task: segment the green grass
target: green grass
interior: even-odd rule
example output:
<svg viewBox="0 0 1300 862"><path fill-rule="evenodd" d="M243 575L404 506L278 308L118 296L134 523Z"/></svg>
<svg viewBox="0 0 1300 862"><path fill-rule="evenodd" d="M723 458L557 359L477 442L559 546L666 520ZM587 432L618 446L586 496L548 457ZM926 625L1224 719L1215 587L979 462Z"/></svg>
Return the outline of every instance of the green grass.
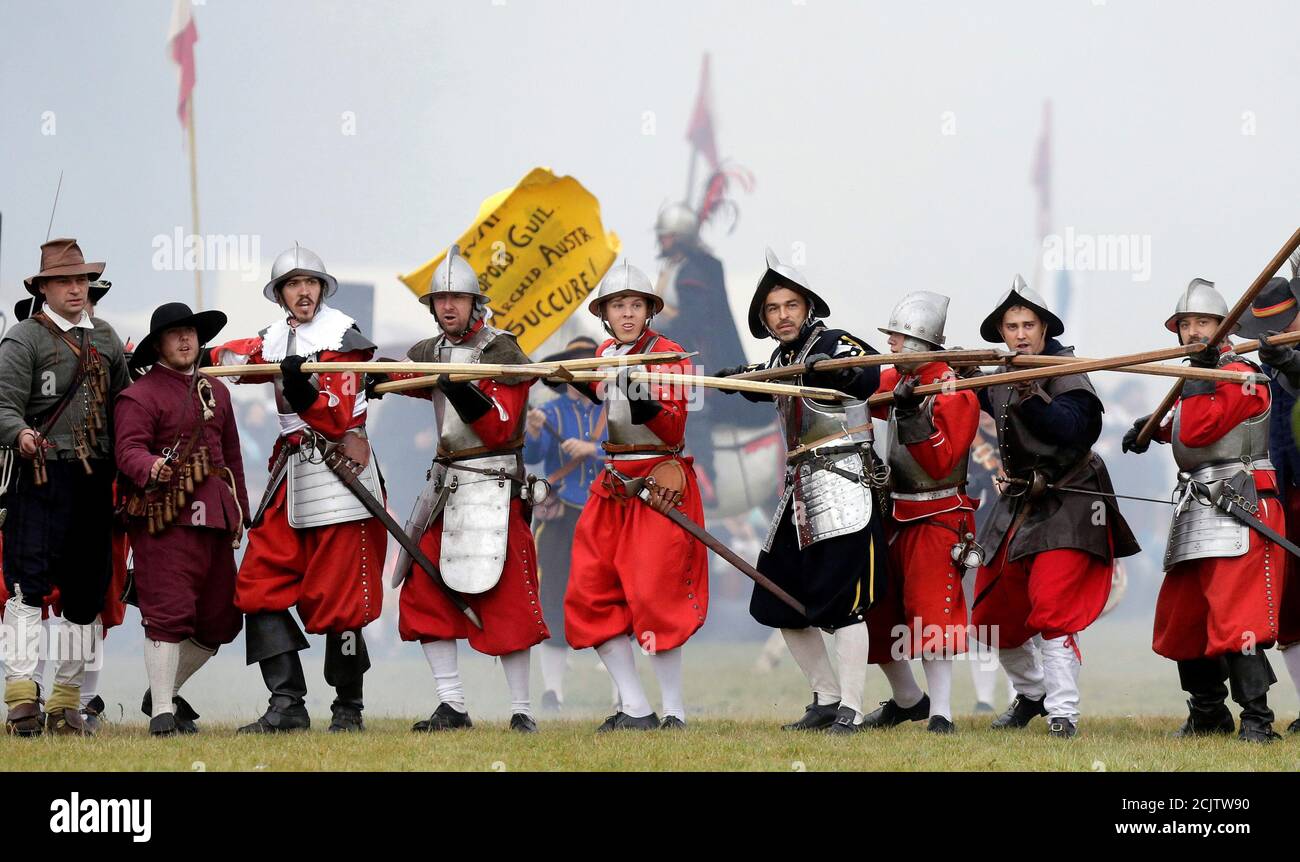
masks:
<svg viewBox="0 0 1300 862"><path fill-rule="evenodd" d="M1178 723L1167 718L1107 718L1088 721L1080 738L1068 741L1049 739L1041 719L1022 732L989 731L986 717L958 716L959 734L947 738L927 734L922 723L844 738L808 733L787 733L763 721L695 720L684 733L624 732L596 736L593 721L543 721L540 735L512 734L503 722L481 722L472 730L427 734L412 734L405 719L372 720L365 734L333 735L316 728L308 732L270 737L235 736L232 723L209 726L198 736L151 740L142 724L113 726L94 739L48 738L0 741L4 767L13 770L313 771L317 770L468 771L802 771L857 770L916 771L947 770L1118 771L1239 770L1300 770L1300 736L1269 746L1244 744L1231 738L1172 740L1166 734Z"/></svg>
<svg viewBox="0 0 1300 862"><path fill-rule="evenodd" d="M528 737L507 731L508 698L500 664L462 647L461 666L474 730L416 735L408 727L437 705L428 668L415 648L400 648L376 660L366 680L366 734L344 736L325 733L331 691L322 683L319 644L304 654L314 728L309 733L272 737L236 737L233 728L258 716L266 702L258 668L243 665L241 649L223 650L183 691L202 715L200 736L150 739L137 705L145 684L143 663L134 652L112 655L105 668L102 689L112 721L96 739L0 739L0 770L362 770L573 771L740 770L1031 770L1035 771L1300 770L1300 735L1267 747L1221 738L1183 741L1167 738L1186 715L1174 665L1149 652L1147 625L1105 619L1084 636L1082 736L1072 741L1051 740L1041 719L1022 732L1000 733L988 730L989 715L970 715L975 700L969 669L962 661L955 667L953 700L959 732L954 738L926 734L923 723L845 738L781 732L778 725L799 716L809 697L802 677L787 655L770 671L756 669L757 644L691 643L686 649L684 678L690 725L686 733L592 733L611 704L611 687L592 650L572 654L562 717L537 714L542 733ZM1277 655L1271 657L1280 679L1269 694L1280 732L1295 717L1300 703ZM882 675L873 668L867 673L867 708L889 695ZM641 662L648 693L657 709L659 693L647 665ZM1006 705L1005 680L999 680L996 707ZM533 691L539 698L542 678L534 661Z"/></svg>

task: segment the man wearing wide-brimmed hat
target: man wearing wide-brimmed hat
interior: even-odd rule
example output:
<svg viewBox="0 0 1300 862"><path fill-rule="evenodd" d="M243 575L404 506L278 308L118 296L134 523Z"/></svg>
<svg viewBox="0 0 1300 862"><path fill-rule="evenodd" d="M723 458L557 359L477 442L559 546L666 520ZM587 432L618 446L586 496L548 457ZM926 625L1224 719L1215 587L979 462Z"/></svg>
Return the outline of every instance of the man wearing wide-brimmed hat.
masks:
<svg viewBox="0 0 1300 862"><path fill-rule="evenodd" d="M1256 297L1250 309L1241 317L1237 332L1242 338L1260 338L1259 357L1268 376L1272 407L1269 419L1269 457L1275 468L1277 484L1285 513L1287 539L1300 545L1300 451L1297 447L1294 419L1296 396L1300 391L1300 353L1292 345L1268 344L1270 336L1300 331L1300 254L1291 260L1292 278L1274 277ZM1285 569L1286 573L1278 617L1278 644L1294 686L1300 692L1300 561L1288 554ZM1300 733L1300 718L1296 718L1287 728L1290 733Z"/></svg>
<svg viewBox="0 0 1300 862"><path fill-rule="evenodd" d="M178 693L183 683L223 645L231 642L241 629L242 617L234 601L236 570L233 547L238 545L249 515L238 433L228 391L222 383L196 371L203 349L227 322L221 311L192 312L184 303L167 303L154 310L149 332L132 355L132 368L152 367L119 397L115 410L115 447L134 554L134 585L146 634L144 650L150 689L143 707L150 718L150 734L162 736L194 731L197 714Z"/></svg>
<svg viewBox="0 0 1300 862"><path fill-rule="evenodd" d="M122 343L110 326L87 312L90 281L102 275L104 262L86 262L75 239L54 239L41 246L41 270L25 280L26 289L45 306L7 331L0 345L0 445L16 448L22 464L6 497L8 514L4 524L4 580L11 596L5 606L5 634L0 640L6 679L7 731L21 735L38 735L42 729L37 673L42 600L58 586L64 616L56 644L58 662L54 685L45 699L46 725L55 734L89 733L80 711L80 689L92 647L112 570L113 453L109 417L117 395L129 383Z"/></svg>
<svg viewBox="0 0 1300 862"><path fill-rule="evenodd" d="M273 383L281 430L270 460L271 474L263 501L254 512L246 551L236 580L236 603L245 614L247 662L258 662L271 698L265 714L239 732L264 733L307 729L311 723L305 706L306 684L298 652L309 644L288 610L295 606L308 633L326 634L324 677L335 690L330 731L362 731L363 675L370 665L361 629L380 617L387 534L382 524L325 465L323 456L340 448L347 459L363 467L359 478L374 497L383 497L366 432L366 398L359 374L349 372L303 373L305 362L354 362L370 360L376 346L362 334L353 319L325 302L339 287L317 254L296 244L276 257L262 294L280 307L280 316L255 337L229 342L211 350L218 364L279 364L279 375L250 376L237 382Z"/></svg>

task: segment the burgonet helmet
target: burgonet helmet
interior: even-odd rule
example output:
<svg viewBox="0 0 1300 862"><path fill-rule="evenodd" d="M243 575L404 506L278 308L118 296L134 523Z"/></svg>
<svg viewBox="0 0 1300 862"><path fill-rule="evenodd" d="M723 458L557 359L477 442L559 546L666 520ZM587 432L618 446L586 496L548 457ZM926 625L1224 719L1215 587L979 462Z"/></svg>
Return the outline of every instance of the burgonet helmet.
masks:
<svg viewBox="0 0 1300 862"><path fill-rule="evenodd" d="M1177 335L1179 319L1186 316L1211 316L1223 320L1228 315L1228 307L1225 299L1215 288L1214 283L1201 278L1193 278L1181 295L1174 313L1165 321L1165 328Z"/></svg>

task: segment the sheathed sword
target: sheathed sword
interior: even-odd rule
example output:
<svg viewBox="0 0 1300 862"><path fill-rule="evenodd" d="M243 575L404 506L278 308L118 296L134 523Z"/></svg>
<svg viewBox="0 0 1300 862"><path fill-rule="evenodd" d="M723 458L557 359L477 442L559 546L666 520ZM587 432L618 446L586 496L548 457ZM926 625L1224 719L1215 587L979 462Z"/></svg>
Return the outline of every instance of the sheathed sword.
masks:
<svg viewBox="0 0 1300 862"><path fill-rule="evenodd" d="M270 478L258 507L249 523L251 528L259 525L277 490L287 472L288 462L294 447L286 441L272 465L270 472Z"/></svg>
<svg viewBox="0 0 1300 862"><path fill-rule="evenodd" d="M341 447L334 447L324 458L325 463L353 494L372 516L376 517L416 564L423 568L447 597L479 630L483 629L483 624L477 614L468 605L462 596L446 585L437 566L420 549L417 542L410 537L362 483L359 478L363 466L344 455Z"/></svg>
<svg viewBox="0 0 1300 862"><path fill-rule="evenodd" d="M629 477L606 465L605 469L624 486L627 493L654 510L658 511L759 585L806 618L808 616L806 607L715 537L674 507L664 511L655 508L650 501L650 491L645 477Z"/></svg>

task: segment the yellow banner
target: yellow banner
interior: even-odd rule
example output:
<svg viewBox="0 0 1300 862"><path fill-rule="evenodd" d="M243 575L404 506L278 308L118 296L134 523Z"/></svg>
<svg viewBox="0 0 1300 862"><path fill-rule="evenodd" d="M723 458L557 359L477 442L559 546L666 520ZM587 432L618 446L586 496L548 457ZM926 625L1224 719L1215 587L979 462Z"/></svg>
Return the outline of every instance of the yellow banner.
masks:
<svg viewBox="0 0 1300 862"><path fill-rule="evenodd" d="M477 273L480 287L489 298L493 325L513 333L524 352L531 352L559 327L573 311L581 307L620 252L621 244L616 234L604 231L597 199L572 177L557 177L547 168L535 168L515 186L484 200L474 225L459 238L460 251ZM445 256L446 250L414 271L399 278L418 296L427 292L435 269Z"/></svg>

